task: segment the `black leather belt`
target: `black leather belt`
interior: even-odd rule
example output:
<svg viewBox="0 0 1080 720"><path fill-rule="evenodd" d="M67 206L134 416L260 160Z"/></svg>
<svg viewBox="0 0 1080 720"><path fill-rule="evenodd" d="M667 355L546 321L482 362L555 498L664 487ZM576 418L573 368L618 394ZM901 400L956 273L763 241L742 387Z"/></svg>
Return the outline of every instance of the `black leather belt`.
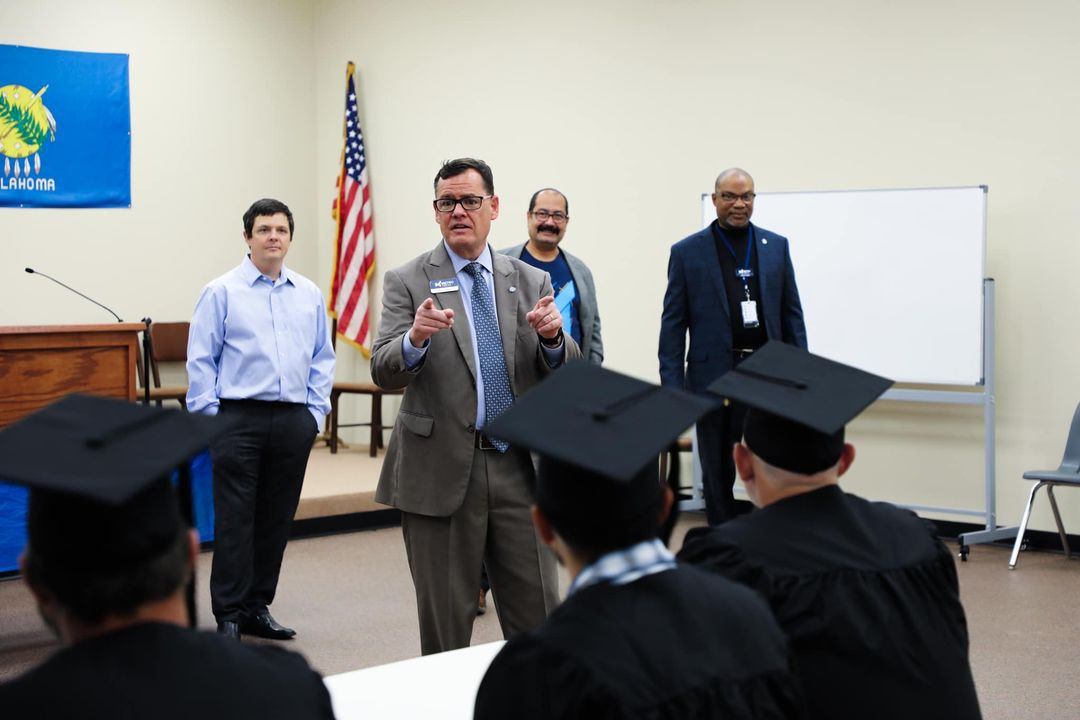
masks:
<svg viewBox="0 0 1080 720"><path fill-rule="evenodd" d="M493 451L498 449L492 444L491 438L480 432L476 432L474 436L475 438L475 448L484 451Z"/></svg>
<svg viewBox="0 0 1080 720"><path fill-rule="evenodd" d="M219 404L223 407L230 407L261 409L275 409L273 408L285 409L299 407L306 407L305 403L296 403L281 401L269 401L249 399L239 399L219 398Z"/></svg>

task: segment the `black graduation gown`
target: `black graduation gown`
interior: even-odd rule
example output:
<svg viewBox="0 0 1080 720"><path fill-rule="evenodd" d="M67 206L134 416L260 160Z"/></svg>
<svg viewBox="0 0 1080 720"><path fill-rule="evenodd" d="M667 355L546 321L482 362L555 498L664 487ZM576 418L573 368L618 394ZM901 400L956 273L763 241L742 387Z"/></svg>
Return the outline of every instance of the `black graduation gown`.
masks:
<svg viewBox="0 0 1080 720"><path fill-rule="evenodd" d="M330 698L321 678L300 655L273 647L244 645L211 633L195 632L179 626L161 623L143 623L64 647L39 666L0 687L0 716L7 720L57 718L127 720L210 719L333 718Z"/></svg>
<svg viewBox="0 0 1080 720"><path fill-rule="evenodd" d="M697 528L688 534L678 558L714 571L756 589L766 598L790 641L793 670L800 677L811 718L936 719L962 720L981 717L968 659L968 635L954 561L930 523L888 503L870 502L830 486L783 500L714 528Z"/></svg>
<svg viewBox="0 0 1080 720"><path fill-rule="evenodd" d="M679 567L620 586L605 584L586 587L568 598L537 631L511 638L492 663L479 688L474 717L478 720L547 718L642 718L691 720L699 718L801 718L801 700L789 671L785 639L763 602L741 587L690 567Z"/></svg>

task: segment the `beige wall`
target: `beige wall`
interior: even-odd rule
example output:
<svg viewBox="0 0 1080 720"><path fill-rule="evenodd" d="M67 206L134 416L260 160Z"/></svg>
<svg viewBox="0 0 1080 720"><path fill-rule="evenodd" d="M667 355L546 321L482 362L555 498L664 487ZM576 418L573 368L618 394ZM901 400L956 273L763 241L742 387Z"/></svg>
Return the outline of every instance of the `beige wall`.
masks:
<svg viewBox="0 0 1080 720"><path fill-rule="evenodd" d="M20 5L15 26L6 23L1 42L50 48L130 53L132 160L132 209L42 210L0 209L0 294L0 325L110 321L105 312L41 278L25 275L23 267L32 265L111 307L126 320L172 320L188 318L202 285L238 263L247 250L242 238L242 213L257 197L278 196L294 210L298 230L288 261L302 273L317 274L318 242L315 218L315 162L311 143L316 114L314 105L312 13L305 4L287 0L220 2L204 0L176 3L111 0L91 3L50 1ZM57 117L58 139L76 118ZM51 83L54 92L63 78Z"/></svg>
<svg viewBox="0 0 1080 720"><path fill-rule="evenodd" d="M1016 523L1027 484L1018 479L1023 470L1057 463L1070 415L1080 395L1080 377L1067 358L1078 306L1071 233L1078 224L1077 183L1071 175L1080 157L1073 120L1080 106L1074 75L1080 52L1074 38L1080 15L1074 3L1045 2L1026 9L1009 2L824 3L634 2L520 4L482 1L470 5L325 1L318 8L316 72L333 76L349 58L357 62L375 198L380 267L391 267L433 245L437 239L428 206L431 176L442 158L474 153L492 163L503 210L492 231L497 247L524 240L525 203L534 188L555 184L568 194L573 209L565 246L590 262L598 283L609 367L655 380L655 352L668 246L698 226L698 199L720 169L736 163L753 171L760 191L989 184L988 272L998 280L998 497L1001 520ZM861 454L846 484L865 495L922 504L968 507L982 506L982 425L978 409L892 403L873 409L850 429ZM339 93L332 83L319 83L319 179L333 178ZM1080 523L1080 498L1061 493L1067 525ZM897 293L934 292L914 279ZM1041 510L1035 524L1050 527L1049 514Z"/></svg>
<svg viewBox="0 0 1080 720"><path fill-rule="evenodd" d="M230 266L240 256L239 213L254 195L279 194L296 208L299 231L290 261L326 287L331 263L333 225L329 212L340 142L345 61L356 61L375 205L379 273L435 245L438 238L430 207L432 177L442 159L471 153L492 163L503 210L491 237L497 247L523 241L526 199L537 186L556 185L569 195L573 212L565 246L590 263L598 283L609 367L655 380L656 344L669 244L698 228L700 194L725 165L748 167L761 191L989 184L988 272L998 280L998 502L1001 521L1015 523L1028 485L1018 478L1023 470L1057 464L1080 384L1069 355L1079 306L1072 235L1080 224L1075 168L1080 160L1077 133L1080 8L1071 2L1049 0L1025 6L1004 0L894 3L835 0L823 3L702 1L569 3L357 1L192 4L174 7L106 0L91 13L78 5L46 0L27 7L9 43L132 53L133 211L0 211L5 274L0 322L92 320L100 316L21 273L24 264L46 267L130 315L184 316L205 279ZM874 408L850 428L860 453L846 486L868 496L924 504L977 507L982 503L981 416L976 409L891 403ZM357 352L342 346L339 377L362 378L367 368ZM143 281L135 253L153 247L166 262ZM1067 527L1080 527L1080 494L1060 493ZM897 293L934 292L914 279ZM1053 526L1044 507L1034 525Z"/></svg>

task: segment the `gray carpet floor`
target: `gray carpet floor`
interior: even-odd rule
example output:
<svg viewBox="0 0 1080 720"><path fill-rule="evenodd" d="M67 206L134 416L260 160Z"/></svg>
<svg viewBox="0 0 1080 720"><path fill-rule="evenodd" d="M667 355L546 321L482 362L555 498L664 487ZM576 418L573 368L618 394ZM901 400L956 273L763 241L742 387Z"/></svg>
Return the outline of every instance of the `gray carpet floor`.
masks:
<svg viewBox="0 0 1080 720"><path fill-rule="evenodd" d="M1046 719L1080 719L1080 684L1074 678L1080 655L1080 613L1072 608L1072 600L1080 596L1080 564L1059 554L1024 552L1016 571L1007 570L1007 550L976 545L968 562L957 564L971 635L971 660L986 720ZM284 644L302 653L324 674L333 674L413 657L420 654L414 597L399 527L293 541L289 546L273 611L279 620L298 629L299 638ZM46 657L57 646L35 613L32 601L21 579L0 582L0 680L14 676ZM212 555L203 552L199 565L200 625L211 629L207 580ZM475 624L473 644L502 639L496 616L491 610ZM678 546L686 529L703 521L695 513L683 516L672 545Z"/></svg>

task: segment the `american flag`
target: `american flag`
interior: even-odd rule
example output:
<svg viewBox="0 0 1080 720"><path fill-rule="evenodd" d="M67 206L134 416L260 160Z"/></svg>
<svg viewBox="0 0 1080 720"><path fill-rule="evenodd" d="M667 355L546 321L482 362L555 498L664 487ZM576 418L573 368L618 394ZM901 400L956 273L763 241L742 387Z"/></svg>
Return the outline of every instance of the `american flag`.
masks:
<svg viewBox="0 0 1080 720"><path fill-rule="evenodd" d="M374 270L374 242L372 205L363 139L358 118L357 97L353 78L355 67L351 62L347 65L344 137L340 174L337 181L338 193L333 212L337 225L335 260L330 306L330 314L337 319L337 332L344 339L357 346L366 358L370 356L373 334L372 324L370 320L368 281Z"/></svg>

